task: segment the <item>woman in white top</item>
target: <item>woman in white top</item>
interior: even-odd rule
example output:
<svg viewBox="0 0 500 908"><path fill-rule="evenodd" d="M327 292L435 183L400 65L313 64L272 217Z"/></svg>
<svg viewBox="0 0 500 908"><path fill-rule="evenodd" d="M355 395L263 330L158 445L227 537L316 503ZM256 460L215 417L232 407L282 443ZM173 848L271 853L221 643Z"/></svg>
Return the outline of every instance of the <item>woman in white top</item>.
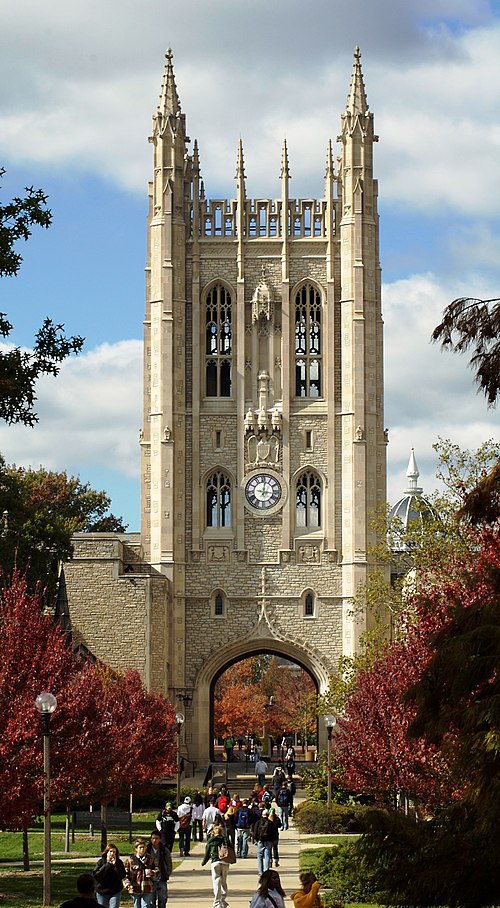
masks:
<svg viewBox="0 0 500 908"><path fill-rule="evenodd" d="M259 887L252 899L250 904L250 908L285 908L285 893L281 885L280 877L277 871L270 869L262 874L259 880Z"/></svg>

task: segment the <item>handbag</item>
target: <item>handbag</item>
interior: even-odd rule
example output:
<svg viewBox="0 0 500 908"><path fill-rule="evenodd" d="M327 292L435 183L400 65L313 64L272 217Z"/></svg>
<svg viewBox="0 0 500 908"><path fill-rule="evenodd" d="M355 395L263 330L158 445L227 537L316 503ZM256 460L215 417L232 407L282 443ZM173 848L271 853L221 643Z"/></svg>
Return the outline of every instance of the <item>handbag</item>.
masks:
<svg viewBox="0 0 500 908"><path fill-rule="evenodd" d="M218 852L219 860L229 864L233 864L236 863L236 856L234 848L230 843L225 841L220 844L218 848Z"/></svg>

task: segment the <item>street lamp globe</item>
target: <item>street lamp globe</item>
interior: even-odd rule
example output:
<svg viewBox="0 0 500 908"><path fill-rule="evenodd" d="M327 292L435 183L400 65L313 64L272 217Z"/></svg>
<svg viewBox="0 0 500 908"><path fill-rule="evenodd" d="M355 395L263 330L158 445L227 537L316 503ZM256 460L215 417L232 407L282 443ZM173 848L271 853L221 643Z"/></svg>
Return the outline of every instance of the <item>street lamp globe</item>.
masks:
<svg viewBox="0 0 500 908"><path fill-rule="evenodd" d="M35 702L36 707L40 715L52 714L55 710L57 706L57 699L52 693L44 691L37 696Z"/></svg>
<svg viewBox="0 0 500 908"><path fill-rule="evenodd" d="M330 730L334 728L336 724L336 716L332 714L324 716L324 720L327 730Z"/></svg>
<svg viewBox="0 0 500 908"><path fill-rule="evenodd" d="M185 717L183 713L179 712L177 712L175 718L176 718L176 722L179 727L185 722Z"/></svg>

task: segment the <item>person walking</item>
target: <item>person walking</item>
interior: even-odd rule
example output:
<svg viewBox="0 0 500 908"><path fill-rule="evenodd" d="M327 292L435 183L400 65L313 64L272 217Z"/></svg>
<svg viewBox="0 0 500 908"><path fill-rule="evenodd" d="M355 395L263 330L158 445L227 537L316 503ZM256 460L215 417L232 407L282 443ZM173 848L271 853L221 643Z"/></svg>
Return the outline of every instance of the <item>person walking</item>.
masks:
<svg viewBox="0 0 500 908"><path fill-rule="evenodd" d="M150 841L145 852L153 857L158 868L159 874L155 880L151 908L166 908L166 904L168 899L168 889L167 884L173 869L171 853L167 847L161 843L160 835L157 830L153 830L150 837Z"/></svg>
<svg viewBox="0 0 500 908"><path fill-rule="evenodd" d="M289 829L289 818L293 803L293 799L287 783L284 781L276 797L276 801L280 814L281 825L284 830Z"/></svg>
<svg viewBox="0 0 500 908"><path fill-rule="evenodd" d="M186 796L183 803L178 807L177 812L179 823L179 850L180 856L189 856L191 840L191 831L192 813L191 798Z"/></svg>
<svg viewBox="0 0 500 908"><path fill-rule="evenodd" d="M134 844L135 852L125 860L125 887L132 896L133 902L133 908L150 908L152 901L155 880L159 875L158 868L153 857L146 852L147 844L143 838L136 840Z"/></svg>
<svg viewBox="0 0 500 908"><path fill-rule="evenodd" d="M270 869L261 875L259 882L259 886L250 903L250 908L280 908L285 908L285 893L282 887L280 878L277 871Z"/></svg>
<svg viewBox="0 0 500 908"><path fill-rule="evenodd" d="M205 808L202 819L202 823L203 831L209 836L216 821L218 825L222 824L223 819L216 805L216 799L215 795L210 795L209 800L209 805Z"/></svg>
<svg viewBox="0 0 500 908"><path fill-rule="evenodd" d="M98 904L107 908L119 908L125 875L125 866L119 856L119 852L117 846L112 843L108 843L94 869L93 874L95 882L96 897Z"/></svg>
<svg viewBox="0 0 500 908"><path fill-rule="evenodd" d="M270 867L271 868L274 860L274 867L279 867L279 840L280 822L279 817L273 805L269 810L269 837L271 854Z"/></svg>
<svg viewBox="0 0 500 908"><path fill-rule="evenodd" d="M228 908L227 896L228 886L227 882L229 866L229 863L220 859L219 854L219 847L223 844L228 844L227 838L221 825L215 823L207 839L205 853L202 865L203 867L210 859L213 891L214 895L213 908Z"/></svg>
<svg viewBox="0 0 500 908"><path fill-rule="evenodd" d="M265 762L260 755L255 764L255 773L260 789L264 788L265 780L265 776L268 771L268 767L266 762Z"/></svg>
<svg viewBox="0 0 500 908"><path fill-rule="evenodd" d="M192 836L194 842L198 841L203 842L203 815L205 807L204 800L200 792L199 792L194 796L192 811Z"/></svg>
<svg viewBox="0 0 500 908"><path fill-rule="evenodd" d="M248 803L248 799L243 799L242 805L238 809L236 813L236 851L237 857L246 858L248 855L249 840L251 824L251 811Z"/></svg>
<svg viewBox="0 0 500 908"><path fill-rule="evenodd" d="M178 823L178 818L177 813L173 810L171 802L166 802L165 807L161 813L158 816L155 824L160 834L162 844L166 845L170 852L172 852L176 831L176 827Z"/></svg>
<svg viewBox="0 0 500 908"><path fill-rule="evenodd" d="M260 818L253 827L253 838L257 846L257 860L259 877L269 869L271 864L271 840L270 836L273 830L270 828L268 810L264 808Z"/></svg>

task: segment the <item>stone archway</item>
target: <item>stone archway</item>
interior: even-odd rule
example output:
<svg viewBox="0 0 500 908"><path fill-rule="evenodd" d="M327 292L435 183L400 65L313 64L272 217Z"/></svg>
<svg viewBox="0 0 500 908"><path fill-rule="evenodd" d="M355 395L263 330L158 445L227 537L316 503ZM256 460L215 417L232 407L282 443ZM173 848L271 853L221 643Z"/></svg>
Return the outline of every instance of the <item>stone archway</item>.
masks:
<svg viewBox="0 0 500 908"><path fill-rule="evenodd" d="M214 683L229 666L243 659L263 652L283 657L301 667L309 674L316 686L319 694L324 693L328 687L329 675L328 668L315 654L296 644L271 637L258 637L231 642L222 646L206 660L196 679L191 713L186 724L186 741L190 758L196 761L199 766L209 762L211 757L213 718L213 709L212 696ZM318 733L318 747L326 747L326 734L319 722Z"/></svg>

